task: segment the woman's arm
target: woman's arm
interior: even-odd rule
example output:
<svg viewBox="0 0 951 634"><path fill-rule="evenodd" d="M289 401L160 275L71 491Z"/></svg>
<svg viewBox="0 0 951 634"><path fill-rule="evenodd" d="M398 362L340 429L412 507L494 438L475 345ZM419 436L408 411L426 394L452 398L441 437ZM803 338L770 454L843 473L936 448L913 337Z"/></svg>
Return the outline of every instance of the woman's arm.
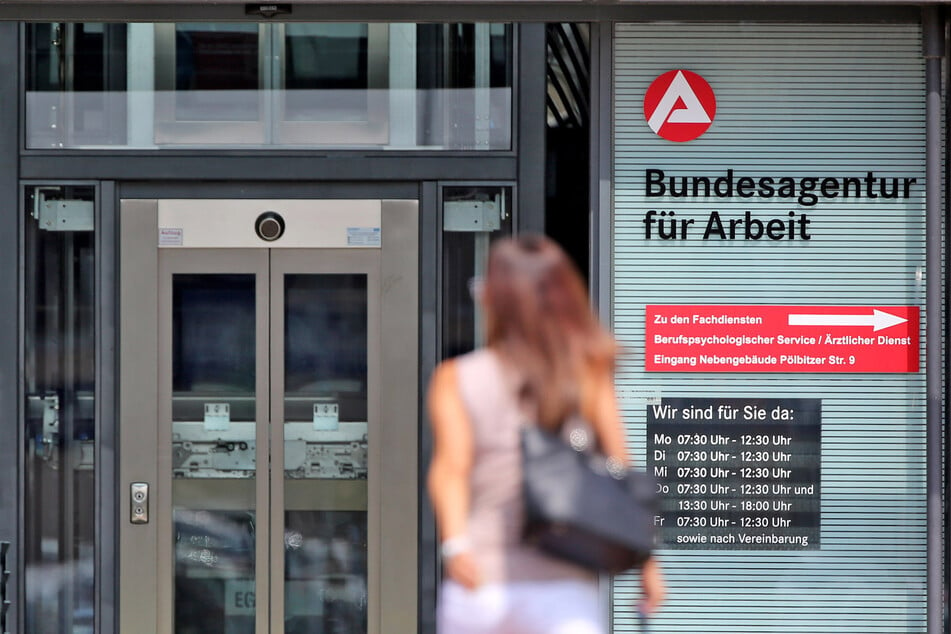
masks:
<svg viewBox="0 0 951 634"><path fill-rule="evenodd" d="M594 428L601 451L604 455L622 460L625 464L629 464L624 435L624 431L616 396L613 375L608 372L601 372L589 378L583 385L583 397L582 413ZM666 585L657 557L652 557L642 566L641 573L642 599L640 609L644 614L650 614L660 607L666 597Z"/></svg>
<svg viewBox="0 0 951 634"><path fill-rule="evenodd" d="M626 465L630 462L627 452L622 421L617 401L612 373L605 371L597 371L584 378L582 386L582 415L594 429L600 451L607 457L619 459Z"/></svg>
<svg viewBox="0 0 951 634"><path fill-rule="evenodd" d="M447 361L438 366L431 380L428 395L428 408L432 426L434 445L427 481L428 488L443 549L447 573L453 579L469 589L480 585L481 576L467 544L465 533L469 508L469 482L474 452L473 432L458 387L458 373L455 361Z"/></svg>

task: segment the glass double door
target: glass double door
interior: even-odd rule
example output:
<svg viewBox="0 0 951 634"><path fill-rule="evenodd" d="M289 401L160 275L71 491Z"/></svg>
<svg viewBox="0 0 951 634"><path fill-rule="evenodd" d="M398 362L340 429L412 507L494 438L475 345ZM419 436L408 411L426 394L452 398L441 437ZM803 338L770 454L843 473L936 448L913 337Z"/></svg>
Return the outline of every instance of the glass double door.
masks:
<svg viewBox="0 0 951 634"><path fill-rule="evenodd" d="M163 311L160 350L170 353L161 359L159 419L171 436L160 440L170 458L174 577L174 631L184 634L249 634L268 621L290 633L367 631L368 594L368 425L379 388L367 368L378 364L379 340L379 296L367 290L379 287L376 253L336 253L329 251L260 249L246 252L184 251L160 260L160 302ZM278 624L265 617L267 606L284 613Z"/></svg>
<svg viewBox="0 0 951 634"><path fill-rule="evenodd" d="M156 250L155 418L139 411L134 388L123 389L123 418L143 417L123 422L124 431L135 435L123 442L123 471L128 479L128 519L123 522L120 575L121 619L131 628L144 604L155 610L155 631L181 634L348 633L392 631L386 606L414 598L389 584L415 577L417 563L396 552L415 542L416 504L400 510L387 504L409 496L406 481L416 482L415 449L390 446L390 435L415 436L415 416L403 394L383 394L384 375L407 371L384 348L383 337L397 333L382 324L386 305L394 322L413 327L416 311L387 299L381 275L388 258L381 248L164 248ZM124 325L148 308L131 299L122 305ZM404 467L384 450L402 452ZM122 338L130 349L143 343ZM148 621L134 631L153 631ZM149 468L136 469L139 460L151 463ZM149 579L144 585L137 568Z"/></svg>

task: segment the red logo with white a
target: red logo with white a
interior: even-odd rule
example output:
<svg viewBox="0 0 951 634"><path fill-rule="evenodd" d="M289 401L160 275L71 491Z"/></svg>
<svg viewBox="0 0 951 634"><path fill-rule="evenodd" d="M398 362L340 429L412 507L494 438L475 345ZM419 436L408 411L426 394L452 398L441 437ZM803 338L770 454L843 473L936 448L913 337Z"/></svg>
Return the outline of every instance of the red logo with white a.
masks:
<svg viewBox="0 0 951 634"><path fill-rule="evenodd" d="M661 137L674 142L685 142L695 139L704 133L711 125L716 113L716 100L713 90L703 77L688 70L679 69L666 72L655 79L647 90L644 99L644 114L650 128Z"/></svg>

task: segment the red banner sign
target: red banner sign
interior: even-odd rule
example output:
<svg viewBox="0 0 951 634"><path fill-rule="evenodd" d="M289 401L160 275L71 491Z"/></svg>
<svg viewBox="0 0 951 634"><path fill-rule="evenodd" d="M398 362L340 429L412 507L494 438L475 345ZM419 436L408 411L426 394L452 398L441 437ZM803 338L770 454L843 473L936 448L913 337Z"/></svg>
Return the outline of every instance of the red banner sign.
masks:
<svg viewBox="0 0 951 634"><path fill-rule="evenodd" d="M919 308L914 306L869 306L647 305L646 310L645 370L653 372L919 372Z"/></svg>

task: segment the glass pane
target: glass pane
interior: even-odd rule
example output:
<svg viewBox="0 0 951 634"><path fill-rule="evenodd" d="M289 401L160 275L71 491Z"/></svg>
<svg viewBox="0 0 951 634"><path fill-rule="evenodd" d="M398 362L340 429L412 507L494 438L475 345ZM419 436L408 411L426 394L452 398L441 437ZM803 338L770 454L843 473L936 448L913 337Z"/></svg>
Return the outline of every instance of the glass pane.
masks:
<svg viewBox="0 0 951 634"><path fill-rule="evenodd" d="M285 424L285 604L285 632L365 632L367 620L367 414L368 312L367 277L363 274L291 274L284 277Z"/></svg>
<svg viewBox="0 0 951 634"><path fill-rule="evenodd" d="M514 25L498 23L436 24L388 23L186 23L168 24L38 23L25 26L27 147L34 148L145 148L180 147L292 147L463 150L507 150L511 148L514 44Z"/></svg>
<svg viewBox="0 0 951 634"><path fill-rule="evenodd" d="M175 632L183 634L202 633L242 634L254 632L255 600L254 548L255 530L255 349L256 343L255 276L251 274L175 274L172 279L172 449L175 574Z"/></svg>
<svg viewBox="0 0 951 634"><path fill-rule="evenodd" d="M173 279L172 379L174 421L205 422L209 415L224 416L224 410L209 409L205 405L228 404L228 421L254 421L255 359L255 281L253 275L231 274L176 274Z"/></svg>
<svg viewBox="0 0 951 634"><path fill-rule="evenodd" d="M369 116L368 24L309 24L291 23L286 25L285 47L284 118L289 121L366 121Z"/></svg>
<svg viewBox="0 0 951 634"><path fill-rule="evenodd" d="M493 149L509 149L511 145L511 121L514 49L512 25L488 23L464 24L425 24L417 26L417 83L419 93L417 144L421 146L482 150Z"/></svg>
<svg viewBox="0 0 951 634"><path fill-rule="evenodd" d="M254 478L255 463L255 288L253 275L208 274L181 274L173 276L172 350L172 410L173 418L172 443L173 475L178 478Z"/></svg>
<svg viewBox="0 0 951 634"><path fill-rule="evenodd" d="M484 322L478 303L473 296L473 281L484 275L491 243L495 238L512 235L512 188L505 186L453 186L443 188L443 243L442 252L443 274L442 290L443 302L443 359L468 352L483 344L484 337Z"/></svg>
<svg viewBox="0 0 951 634"><path fill-rule="evenodd" d="M259 118L259 103L261 47L258 24L231 24L189 23L175 25L174 74L176 96L175 103L175 119L181 121L253 121Z"/></svg>
<svg viewBox="0 0 951 634"><path fill-rule="evenodd" d="M318 632L355 634L367 632L367 520L365 511L292 511L286 513L285 553L285 634L307 634Z"/></svg>
<svg viewBox="0 0 951 634"><path fill-rule="evenodd" d="M321 415L328 403L336 404L339 421L361 425L365 435L367 416L367 276L360 274L320 275L292 274L285 277L285 418L287 422L312 422L312 431L316 430L315 416Z"/></svg>
<svg viewBox="0 0 951 634"><path fill-rule="evenodd" d="M95 396L96 356L95 317L95 242L93 228L94 189L90 187L29 188L25 207L32 212L25 222L24 281L25 480L24 487L25 633L34 634L53 632L92 634L94 626L95 538Z"/></svg>
<svg viewBox="0 0 951 634"><path fill-rule="evenodd" d="M175 634L254 634L256 602L255 587L255 514L249 511L217 511L176 509L174 515L175 549Z"/></svg>
<svg viewBox="0 0 951 634"><path fill-rule="evenodd" d="M83 23L42 23L26 25L27 147L50 148L122 145L126 143L126 119L127 62L126 47L128 39L125 24Z"/></svg>

